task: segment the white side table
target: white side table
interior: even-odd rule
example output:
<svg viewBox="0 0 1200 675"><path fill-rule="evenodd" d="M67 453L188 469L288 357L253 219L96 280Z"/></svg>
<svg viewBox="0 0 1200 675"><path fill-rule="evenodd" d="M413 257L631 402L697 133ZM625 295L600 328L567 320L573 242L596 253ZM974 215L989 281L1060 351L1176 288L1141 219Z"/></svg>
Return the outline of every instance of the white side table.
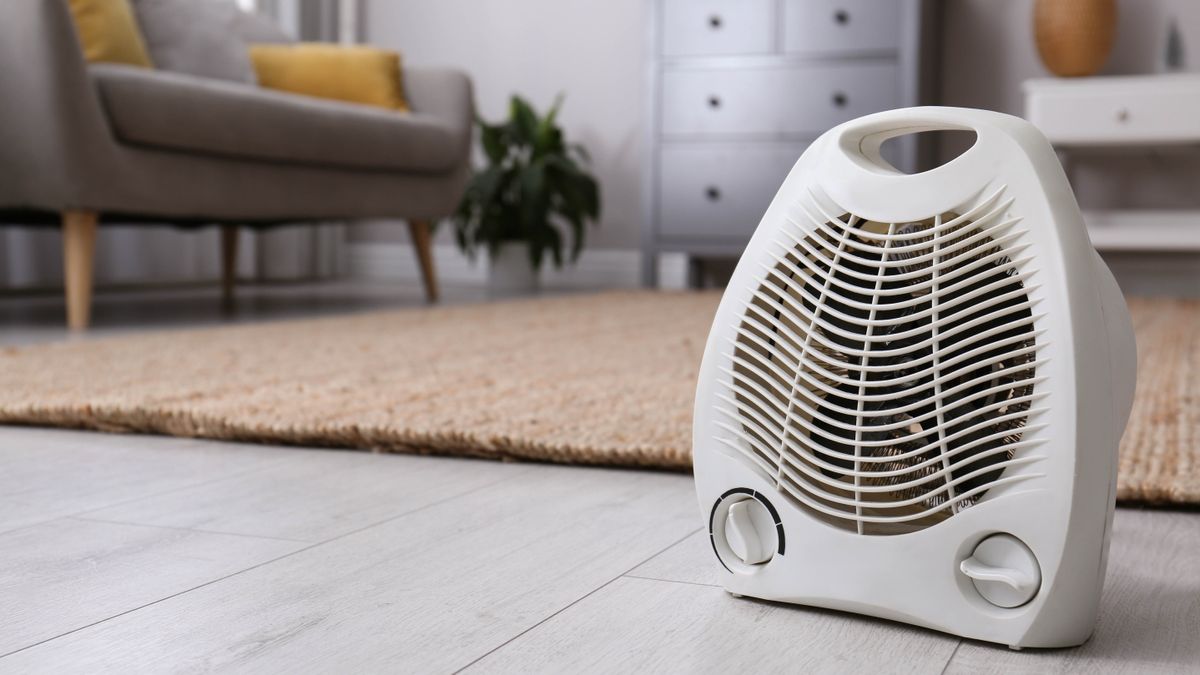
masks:
<svg viewBox="0 0 1200 675"><path fill-rule="evenodd" d="M1145 149L1178 146L1200 149L1200 74L1161 75L1029 80L1025 82L1026 118L1041 130L1061 154L1068 154L1074 149L1092 147ZM1200 210L1107 210L1083 212L1093 244L1100 250L1151 251L1200 251Z"/></svg>

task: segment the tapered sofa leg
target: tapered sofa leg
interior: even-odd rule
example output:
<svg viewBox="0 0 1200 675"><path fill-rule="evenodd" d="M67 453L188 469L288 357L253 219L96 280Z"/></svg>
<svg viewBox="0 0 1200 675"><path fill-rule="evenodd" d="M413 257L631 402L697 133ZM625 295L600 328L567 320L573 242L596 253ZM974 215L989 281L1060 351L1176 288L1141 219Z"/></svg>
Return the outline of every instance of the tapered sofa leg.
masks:
<svg viewBox="0 0 1200 675"><path fill-rule="evenodd" d="M93 265L98 217L96 212L83 210L68 210L61 213L63 249L64 280L68 327L72 330L84 330L89 326L93 284Z"/></svg>
<svg viewBox="0 0 1200 675"><path fill-rule="evenodd" d="M432 245L431 226L428 221L413 220L409 222L410 237L414 246L425 289L427 301L431 303L438 302L439 292L433 258Z"/></svg>
<svg viewBox="0 0 1200 675"><path fill-rule="evenodd" d="M236 225L222 225L221 230L222 300L222 307L227 311L232 310L234 303L234 297L237 269L238 243L239 233Z"/></svg>

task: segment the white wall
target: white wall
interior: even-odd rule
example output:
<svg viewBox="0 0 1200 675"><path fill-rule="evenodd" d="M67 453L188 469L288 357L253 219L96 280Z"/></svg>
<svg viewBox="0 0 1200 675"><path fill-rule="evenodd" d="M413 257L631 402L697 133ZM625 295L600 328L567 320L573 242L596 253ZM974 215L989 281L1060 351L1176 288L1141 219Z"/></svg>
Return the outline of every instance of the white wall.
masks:
<svg viewBox="0 0 1200 675"><path fill-rule="evenodd" d="M941 98L943 104L993 109L1018 115L1023 113L1022 80L1050 76L1040 62L1033 39L1032 20L1033 0L944 0L943 5L943 52ZM1200 209L1200 180L1200 151L1073 154L1070 166L1075 194L1084 208L1167 208ZM1185 70L1200 71L1200 3L1193 0L1119 0L1116 44L1102 73L1111 75L1152 73L1163 71L1167 23L1175 21L1185 44ZM1125 291L1140 294L1197 295L1200 291L1200 255L1167 253L1110 253L1104 255Z"/></svg>
<svg viewBox="0 0 1200 675"><path fill-rule="evenodd" d="M949 0L943 3L943 52L941 98L943 104L990 109L1021 115L1024 107L1021 83L1028 78L1051 77L1040 62L1034 42L1032 24L1033 0ZM1200 153L1139 153L1076 156L1072 164L1073 180L1080 202L1086 207L1200 208L1200 191L1194 190L1200 171ZM1113 52L1101 73L1109 75L1151 73L1163 70L1166 28L1171 18L1177 21L1186 46L1187 70L1200 70L1200 4L1194 0L1121 0L1118 4L1118 29Z"/></svg>
<svg viewBox="0 0 1200 675"><path fill-rule="evenodd" d="M1018 114L1024 109L1020 83L1027 78L1052 76L1039 61L1033 35L1033 0L946 0L942 2L943 20L942 98L945 104L967 105ZM1119 0L1118 5L1118 27L1113 51L1101 74L1127 74L1155 72L1161 69L1167 20L1176 19L1193 51L1200 52L1200 4L1192 0ZM1200 67L1200 53L1188 53L1189 63Z"/></svg>
<svg viewBox="0 0 1200 675"><path fill-rule="evenodd" d="M405 64L451 66L466 70L474 80L478 110L486 120L504 117L510 95L517 92L543 111L560 91L567 95L561 118L569 139L585 144L593 156L593 169L602 188L603 210L600 226L589 231L589 248L637 248L640 242L642 129L644 109L644 4L638 0L366 0L363 20L365 42L400 51ZM403 239L400 228L373 223L356 229L351 239L390 240Z"/></svg>
<svg viewBox="0 0 1200 675"><path fill-rule="evenodd" d="M637 248L641 226L642 152L645 99L645 0L364 0L365 41L401 51L408 64L448 65L466 69L474 79L480 113L495 120L504 114L508 95L518 91L540 107L549 104L560 90L568 95L562 118L569 135L590 147L596 160L595 170L604 190L603 226L593 232L589 248ZM942 0L942 50L940 98L943 104L993 109L1016 114L1023 113L1022 80L1049 76L1038 58L1033 39L1033 0ZM1200 208L1200 190L1194 189L1200 172L1200 152L1187 157L1155 155L1108 156L1079 160L1073 167L1078 194L1085 207L1099 208L1112 206ZM1183 32L1188 70L1200 70L1200 3L1195 0L1119 0L1119 23L1116 44L1104 74L1148 73L1161 70L1167 21L1175 18ZM1133 256L1120 256L1139 278L1160 264L1165 271L1182 265L1186 283L1190 283L1200 257ZM359 241L404 241L403 228L377 223L358 227L350 236Z"/></svg>

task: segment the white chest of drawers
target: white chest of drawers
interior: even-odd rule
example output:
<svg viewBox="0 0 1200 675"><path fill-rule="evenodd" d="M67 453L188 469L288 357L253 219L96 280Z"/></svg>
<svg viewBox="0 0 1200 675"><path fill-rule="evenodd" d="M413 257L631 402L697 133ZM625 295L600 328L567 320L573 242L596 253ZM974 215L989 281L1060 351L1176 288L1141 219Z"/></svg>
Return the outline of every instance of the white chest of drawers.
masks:
<svg viewBox="0 0 1200 675"><path fill-rule="evenodd" d="M1040 129L1058 150L1070 175L1070 154L1094 148L1121 149L1130 152L1151 152L1171 147L1192 151L1200 146L1200 74L1179 74L1030 80L1025 82L1026 118ZM1093 246L1102 251L1159 251L1200 252L1200 210L1175 210L1111 209L1083 211Z"/></svg>
<svg viewBox="0 0 1200 675"><path fill-rule="evenodd" d="M1026 99L1026 118L1038 127L1056 147L1089 146L1125 146L1196 145L1200 138L1200 73L1141 76L1113 76L1081 78L1028 80L1024 84Z"/></svg>
<svg viewBox="0 0 1200 675"><path fill-rule="evenodd" d="M649 0L650 84L646 230L643 238L645 283L656 284L658 254L675 251L693 256L739 256L786 173L813 138L838 123L867 113L930 102L933 83L928 73L935 42L936 18L934 0ZM912 138L904 140L893 163L908 170L922 164L924 151Z"/></svg>

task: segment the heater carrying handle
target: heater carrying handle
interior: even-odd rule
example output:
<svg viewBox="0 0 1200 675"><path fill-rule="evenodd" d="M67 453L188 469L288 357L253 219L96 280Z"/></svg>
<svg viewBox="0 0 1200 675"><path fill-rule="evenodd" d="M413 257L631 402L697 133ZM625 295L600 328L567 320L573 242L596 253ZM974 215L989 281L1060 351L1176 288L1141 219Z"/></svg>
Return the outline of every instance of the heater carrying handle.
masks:
<svg viewBox="0 0 1200 675"><path fill-rule="evenodd" d="M884 195L890 212L879 216L889 222L925 218L931 213L969 201L998 174L1003 163L1018 155L1027 156L1030 141L1045 142L1040 133L1025 120L997 112L951 107L919 107L887 111L866 116L847 122L831 130L824 152L825 166L821 182L834 201L847 208L881 203L880 196ZM896 169L881 156L881 147L888 139L926 131L956 131L973 131L976 140L965 152L937 167L911 174Z"/></svg>
<svg viewBox="0 0 1200 675"><path fill-rule="evenodd" d="M948 162L930 171L938 171L944 167L957 171L986 160L1016 129L1009 129L1014 121L1021 126L1029 126L1024 120L996 112L962 108L930 106L892 110L862 117L835 128L837 149L861 168L878 173L908 175L893 168L880 154L881 147L888 139L929 131L967 131L975 134L975 141L969 149Z"/></svg>

